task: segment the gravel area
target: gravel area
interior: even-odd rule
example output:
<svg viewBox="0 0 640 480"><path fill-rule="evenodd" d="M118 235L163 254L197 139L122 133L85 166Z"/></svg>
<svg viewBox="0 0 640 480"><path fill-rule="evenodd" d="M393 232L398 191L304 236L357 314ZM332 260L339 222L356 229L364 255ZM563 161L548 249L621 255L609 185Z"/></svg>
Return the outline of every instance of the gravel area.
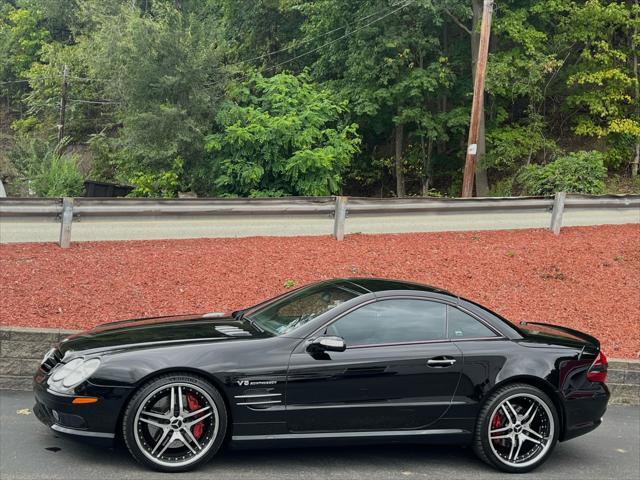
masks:
<svg viewBox="0 0 640 480"><path fill-rule="evenodd" d="M65 251L54 244L20 244L0 245L0 325L76 328L87 328L102 322L135 317L194 312L221 311L246 306L283 291L286 285L299 285L324 278L358 276L375 276L411 280L439 286L481 303L512 320L533 320L559 324L589 332L600 339L609 357L640 358L640 224L564 228L558 237L542 229L523 230L367 235L350 235L341 243L329 237L265 237L77 243Z"/></svg>

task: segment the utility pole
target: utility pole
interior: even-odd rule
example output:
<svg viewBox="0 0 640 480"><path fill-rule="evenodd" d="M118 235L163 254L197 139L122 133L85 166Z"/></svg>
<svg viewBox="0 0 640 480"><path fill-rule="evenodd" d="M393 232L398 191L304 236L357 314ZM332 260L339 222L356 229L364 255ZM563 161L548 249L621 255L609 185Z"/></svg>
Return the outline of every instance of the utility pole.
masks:
<svg viewBox="0 0 640 480"><path fill-rule="evenodd" d="M473 194L473 189L475 173L475 166L478 149L478 141L479 131L484 103L484 88L490 36L493 8L493 0L484 0L477 62L474 80L474 87L468 141L463 180L462 197L471 197Z"/></svg>
<svg viewBox="0 0 640 480"><path fill-rule="evenodd" d="M64 137L65 117L67 95L68 81L68 75L69 73L67 65L64 65L63 74L63 78L61 87L60 110L59 114L58 135L58 143L60 143Z"/></svg>

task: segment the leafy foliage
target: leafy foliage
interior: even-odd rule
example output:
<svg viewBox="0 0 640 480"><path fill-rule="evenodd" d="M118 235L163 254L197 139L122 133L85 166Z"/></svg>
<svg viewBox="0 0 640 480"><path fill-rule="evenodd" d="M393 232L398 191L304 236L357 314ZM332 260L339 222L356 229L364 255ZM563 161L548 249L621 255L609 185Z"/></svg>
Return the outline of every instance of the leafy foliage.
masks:
<svg viewBox="0 0 640 480"><path fill-rule="evenodd" d="M78 168L76 157L68 155L58 155L54 154L43 159L39 169L34 172L30 186L38 196L47 197L80 196L83 191L83 177Z"/></svg>
<svg viewBox="0 0 640 480"><path fill-rule="evenodd" d="M27 141L49 146L57 133L63 66L70 68L65 128L73 147L87 150L92 178L139 183L135 195L171 195L188 190L203 195L245 195L262 196L343 193L361 195L459 195L473 81L473 57L482 0L260 0L240 2L236 0L14 0L0 3L0 175L4 178L34 180L35 171L16 166L19 155L1 153L20 150ZM487 170L492 194L518 193L518 174L580 151L598 150L610 175L628 176L640 141L640 94L637 64L640 53L640 5L635 1L607 0L502 0L495 11L485 95L486 154L479 163Z"/></svg>
<svg viewBox="0 0 640 480"><path fill-rule="evenodd" d="M84 178L78 167L78 158L72 154L61 153L69 142L68 137L58 144L42 142L28 137L21 137L15 146L9 154L10 159L17 172L18 182L26 182L25 188L32 191L36 196L45 197L79 196L83 191Z"/></svg>
<svg viewBox="0 0 640 480"><path fill-rule="evenodd" d="M328 195L339 191L342 173L358 150L359 138L356 133L356 125L343 122L347 103L334 100L329 92L317 88L306 73L295 76L284 72L266 79L258 74L243 84L234 94L231 101L223 106L216 119L216 132L207 138L207 150L212 153L216 193L246 196L314 195Z"/></svg>
<svg viewBox="0 0 640 480"><path fill-rule="evenodd" d="M183 172L183 159L177 158L174 162L170 170L157 173L151 172L137 172L132 175L130 182L137 187L129 194L134 197L162 197L169 198L176 197L179 189L179 180Z"/></svg>
<svg viewBox="0 0 640 480"><path fill-rule="evenodd" d="M23 83L13 81L18 77L23 76L29 69L33 62L37 60L39 51L49 39L49 32L40 25L42 19L39 11L33 9L16 7L7 2L3 2L0 6L0 94L9 96L18 97L24 90Z"/></svg>
<svg viewBox="0 0 640 480"><path fill-rule="evenodd" d="M530 165L524 168L518 178L526 194L533 195L547 195L562 191L572 193L598 194L603 193L605 186L605 180L607 171L603 163L602 153L581 151L561 157L546 165Z"/></svg>
<svg viewBox="0 0 640 480"><path fill-rule="evenodd" d="M504 172L514 172L523 164L529 164L534 159L539 157L543 159L553 156L559 149L553 140L545 137L544 127L541 121L523 125L507 125L492 129L487 136L488 151L485 161L488 167Z"/></svg>

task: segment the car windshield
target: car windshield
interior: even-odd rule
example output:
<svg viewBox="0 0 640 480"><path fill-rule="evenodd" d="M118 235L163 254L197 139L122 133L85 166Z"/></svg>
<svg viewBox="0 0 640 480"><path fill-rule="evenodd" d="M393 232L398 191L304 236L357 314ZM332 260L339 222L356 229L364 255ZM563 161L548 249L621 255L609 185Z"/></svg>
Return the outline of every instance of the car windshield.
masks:
<svg viewBox="0 0 640 480"><path fill-rule="evenodd" d="M356 297L361 294L344 286L319 284L300 289L254 310L246 312L245 317L254 322L260 327L270 333L277 335L285 334L305 324L311 320L343 303Z"/></svg>

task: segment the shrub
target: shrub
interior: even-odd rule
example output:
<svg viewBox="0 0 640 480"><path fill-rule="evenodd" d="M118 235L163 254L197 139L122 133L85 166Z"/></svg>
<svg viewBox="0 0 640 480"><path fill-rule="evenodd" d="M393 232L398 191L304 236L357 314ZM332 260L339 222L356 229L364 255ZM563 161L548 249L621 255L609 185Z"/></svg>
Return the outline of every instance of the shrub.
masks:
<svg viewBox="0 0 640 480"><path fill-rule="evenodd" d="M513 177L508 177L497 181L490 188L488 194L489 197L509 197L513 195L512 190L514 181Z"/></svg>
<svg viewBox="0 0 640 480"><path fill-rule="evenodd" d="M179 157L174 160L171 170L162 171L157 173L149 172L136 172L130 179L131 183L136 187L129 195L133 197L158 197L171 198L176 197L179 189L180 179L183 174L183 160Z"/></svg>
<svg viewBox="0 0 640 480"><path fill-rule="evenodd" d="M214 195L228 194L242 196L317 195L329 195L339 192L343 174L354 156L359 150L360 138L356 131L356 125L346 122L349 114L346 101L336 100L335 95L313 83L307 73L296 75L281 73L268 78L256 74L239 87L222 107L216 118L216 133L207 137L206 148L210 155L211 172L208 177L214 178Z"/></svg>
<svg viewBox="0 0 640 480"><path fill-rule="evenodd" d="M513 174L529 159L536 158L540 159L552 157L558 150L556 143L545 136L544 124L540 118L527 125L510 125L492 128L487 131L487 152L483 160L486 167L502 173Z"/></svg>
<svg viewBox="0 0 640 480"><path fill-rule="evenodd" d="M56 144L40 138L25 136L17 136L16 141L9 153L8 157L17 172L15 182L19 192L23 189L42 197L78 196L83 193L83 176L79 170L76 156L69 154L60 153L71 142L68 137Z"/></svg>
<svg viewBox="0 0 640 480"><path fill-rule="evenodd" d="M545 165L530 165L524 168L518 176L518 181L522 188L524 194L535 195L547 195L562 191L574 193L599 194L604 192L607 170L603 162L603 155L599 152L591 152L581 151L571 153Z"/></svg>
<svg viewBox="0 0 640 480"><path fill-rule="evenodd" d="M54 153L47 156L43 161L33 177L29 187L39 196L46 197L80 196L83 192L83 177L78 168L75 156L69 155L59 155Z"/></svg>

